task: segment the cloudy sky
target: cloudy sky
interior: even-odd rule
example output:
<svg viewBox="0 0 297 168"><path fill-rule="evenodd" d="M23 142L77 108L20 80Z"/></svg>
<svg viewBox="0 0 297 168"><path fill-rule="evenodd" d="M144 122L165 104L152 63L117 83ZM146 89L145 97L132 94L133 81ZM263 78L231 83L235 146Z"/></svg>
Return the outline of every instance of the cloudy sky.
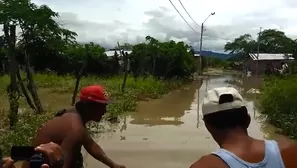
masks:
<svg viewBox="0 0 297 168"><path fill-rule="evenodd" d="M142 42L145 36L149 35L161 40L171 40L183 41L198 48L200 36L199 32L201 28L192 21L183 9L178 0L172 0L173 3L189 23L197 32L194 32L182 19L171 4L169 0L31 0L38 5L44 4L48 5L54 10L60 13L59 22L69 29L78 33L78 40L84 42L92 41L99 43L103 46L108 47L114 47L118 40L121 44L126 42L133 43ZM265 29L272 28L276 28L281 30L291 37L297 37L297 15L293 14L297 12L297 0L180 0L183 4L194 20L200 25L211 12L217 13L210 17L205 24L205 33L203 45L203 49L218 51L222 51L225 43L244 33L249 33L255 37L261 26Z"/></svg>

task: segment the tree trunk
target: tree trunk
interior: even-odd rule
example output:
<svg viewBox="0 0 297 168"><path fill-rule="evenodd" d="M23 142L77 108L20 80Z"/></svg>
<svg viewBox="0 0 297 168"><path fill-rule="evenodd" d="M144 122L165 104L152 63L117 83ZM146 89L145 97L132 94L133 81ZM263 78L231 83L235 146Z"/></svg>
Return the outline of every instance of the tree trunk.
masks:
<svg viewBox="0 0 297 168"><path fill-rule="evenodd" d="M76 96L78 92L78 88L80 83L81 78L83 74L84 70L86 67L88 63L88 60L90 55L89 48L89 47L86 43L85 47L86 51L86 57L81 68L79 72L76 76L76 80L75 87L73 93L71 105L72 107L75 104Z"/></svg>
<svg viewBox="0 0 297 168"><path fill-rule="evenodd" d="M4 23L4 31L6 43L8 44L8 55L9 65L10 79L10 83L7 88L7 92L9 97L10 111L9 117L10 123L10 128L12 129L15 125L17 121L18 110L19 106L19 95L17 83L16 74L17 63L15 58L15 54L16 32L16 26L14 25L10 25L6 23L5 25Z"/></svg>
<svg viewBox="0 0 297 168"><path fill-rule="evenodd" d="M127 68L128 64L128 55L127 51L125 54L121 49L119 42L118 41L118 46L120 50L121 56L123 58L124 66L123 64L124 68L123 66L124 70L124 76L123 81L121 87L121 91L124 92L125 87L128 74L128 66Z"/></svg>
<svg viewBox="0 0 297 168"><path fill-rule="evenodd" d="M123 93L126 85L126 81L128 76L128 53L126 52L127 53L122 52L123 57L124 61L124 77L123 82L121 88L121 90Z"/></svg>
<svg viewBox="0 0 297 168"><path fill-rule="evenodd" d="M36 108L30 97L30 96L27 91L25 86L21 77L19 65L17 68L17 73L16 73L18 81L19 84L23 94L25 97L28 104L33 111L36 112Z"/></svg>
<svg viewBox="0 0 297 168"><path fill-rule="evenodd" d="M32 70L30 66L30 59L28 55L27 54L26 49L25 51L25 60L26 68L25 68L26 70L28 82L27 87L30 92L33 99L34 103L36 107L36 112L39 113L39 114L44 112L40 99L37 92L36 85L33 78L33 74Z"/></svg>
<svg viewBox="0 0 297 168"><path fill-rule="evenodd" d="M152 71L153 71L152 75L155 76L156 74L156 58L154 56L153 60L153 64Z"/></svg>
<svg viewBox="0 0 297 168"><path fill-rule="evenodd" d="M39 114L44 112L44 110L41 103L39 96L37 92L37 88L33 77L33 72L30 66L30 58L28 54L27 55L26 46L24 52L25 58L25 69L27 76L27 78L28 82L27 87L33 99L36 109L36 113L40 113ZM25 44L29 44L28 41L28 34L24 36L25 42ZM21 24L20 27L23 33L26 32L23 30L25 30L23 26ZM31 32L32 32L32 30L28 31ZM27 102L28 104L30 103L28 102Z"/></svg>

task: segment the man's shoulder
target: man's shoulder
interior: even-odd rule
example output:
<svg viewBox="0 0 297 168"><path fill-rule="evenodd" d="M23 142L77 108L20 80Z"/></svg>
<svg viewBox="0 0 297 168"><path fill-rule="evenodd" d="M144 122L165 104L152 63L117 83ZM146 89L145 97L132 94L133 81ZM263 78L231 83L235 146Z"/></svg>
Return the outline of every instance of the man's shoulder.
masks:
<svg viewBox="0 0 297 168"><path fill-rule="evenodd" d="M296 141L293 140L285 136L279 135L275 140L278 144L278 146L280 150L280 151L294 148L295 149L297 148L297 144ZM297 153L297 150L296 151Z"/></svg>
<svg viewBox="0 0 297 168"><path fill-rule="evenodd" d="M216 168L220 167L221 168L225 168L226 165L225 162L218 157L212 154L210 154L208 155L202 156L199 160L192 164L190 168Z"/></svg>
<svg viewBox="0 0 297 168"><path fill-rule="evenodd" d="M297 154L297 144L296 142L292 140L287 137L283 136L278 136L276 140L278 144L279 149L281 154L282 159L286 167L297 167L297 160L295 159Z"/></svg>

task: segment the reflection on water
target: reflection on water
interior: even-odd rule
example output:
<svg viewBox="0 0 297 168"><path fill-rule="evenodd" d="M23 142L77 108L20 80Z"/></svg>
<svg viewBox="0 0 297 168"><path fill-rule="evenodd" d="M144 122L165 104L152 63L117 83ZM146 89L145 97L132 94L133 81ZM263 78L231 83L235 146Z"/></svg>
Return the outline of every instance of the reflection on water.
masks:
<svg viewBox="0 0 297 168"><path fill-rule="evenodd" d="M155 100L148 102L140 102L136 112L130 114L131 119L130 124L144 125L146 126L169 125L173 125L178 126L184 123L181 119L184 115L186 110L188 110L193 100L194 95L197 85L194 84L182 90L180 90L164 96L162 99Z"/></svg>
<svg viewBox="0 0 297 168"><path fill-rule="evenodd" d="M237 89L239 90L246 100L253 101L256 99L257 94L254 94L256 93L250 90L255 90L257 91L261 85L261 84L263 81L264 80L259 77L255 77L249 76L249 77L243 74L239 74L237 75L232 75L232 78L227 79L226 82L227 83L233 86Z"/></svg>
<svg viewBox="0 0 297 168"><path fill-rule="evenodd" d="M160 99L147 102L140 102L137 109L137 112L131 113L123 118L118 129L114 127L114 131L107 133L101 134L98 140L110 156L119 162L124 164L130 168L147 168L151 167L158 168L170 167L173 168L189 166L193 161L206 154L214 150L218 147L206 129L202 120L201 105L204 96L207 90L217 87L228 86L232 86L239 89L246 101L247 107L252 117L251 124L249 128L249 132L253 137L260 138L272 138L274 128L263 123L263 118L258 114L254 101L257 95L246 92L252 88L256 89L261 85L261 80L252 77L248 78L243 76L230 74L228 75L223 75L209 76L203 80L202 85L196 83L183 90L173 92ZM90 168L104 166L95 160L90 155L85 155L85 160Z"/></svg>

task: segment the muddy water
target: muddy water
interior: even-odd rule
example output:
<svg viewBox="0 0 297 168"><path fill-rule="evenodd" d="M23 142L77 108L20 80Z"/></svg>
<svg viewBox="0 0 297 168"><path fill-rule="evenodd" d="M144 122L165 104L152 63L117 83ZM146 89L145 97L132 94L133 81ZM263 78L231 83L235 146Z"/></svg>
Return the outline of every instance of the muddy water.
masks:
<svg viewBox="0 0 297 168"><path fill-rule="evenodd" d="M267 125L263 124L260 120L258 112L254 106L254 101L257 95L247 93L247 91L253 88L257 88L260 83L258 79L252 78L244 78L232 75L218 75L216 76L210 76L204 80L200 88L196 82L183 90L173 92L160 99L147 102L141 102L138 107L138 112L132 113L126 116L123 120L120 128L108 133L101 134L98 140L99 144L103 147L107 154L116 161L127 166L127 168L173 168L188 167L196 160L202 156L218 148L211 136L207 131L201 118L201 105L202 99L206 91L212 88L224 86L233 86L241 90L242 94L246 98L247 106L252 117L251 125L248 132L253 136L259 138L269 138L273 129ZM84 152L85 164L86 168L101 167L106 167L94 159L88 154Z"/></svg>

